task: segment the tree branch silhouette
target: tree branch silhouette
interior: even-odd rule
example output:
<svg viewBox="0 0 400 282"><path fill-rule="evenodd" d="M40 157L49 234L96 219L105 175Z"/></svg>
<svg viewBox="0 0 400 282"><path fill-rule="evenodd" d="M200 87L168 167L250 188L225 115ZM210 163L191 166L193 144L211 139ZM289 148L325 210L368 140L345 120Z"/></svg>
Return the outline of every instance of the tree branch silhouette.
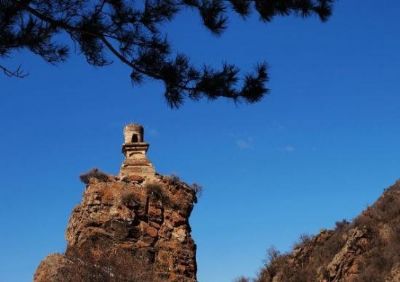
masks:
<svg viewBox="0 0 400 282"><path fill-rule="evenodd" d="M0 0L0 58L8 56L11 52L21 49L26 49L40 56L48 62L54 64L63 62L68 58L70 51L69 45L55 36L66 33L85 57L88 63L95 66L106 66L112 62L108 56L114 57L131 69L130 78L135 85L141 83L145 77L162 81L165 89L164 95L169 105L174 108L181 106L185 98L196 100L203 98L214 99L225 97L236 101L257 102L270 92L266 85L269 79L266 63L259 63L253 72L246 75L240 75L240 70L233 64L223 64L219 69L207 65L199 66L193 65L185 54L171 52L171 43L166 39L166 33L161 31L161 27L167 22L171 21L177 13L189 8L198 11L205 27L216 35L220 35L227 27L227 21L230 10L246 19L254 10L263 22L270 22L276 16L296 15L304 18L315 14L323 21L327 20L331 14L334 0L146 0L142 1L112 0L51 0L47 1L31 0ZM26 76L20 69L12 71L2 66L0 68L6 75L21 78Z"/></svg>
<svg viewBox="0 0 400 282"><path fill-rule="evenodd" d="M0 65L0 69L6 76L11 77L23 78L29 75L27 73L21 69L21 66L14 70L12 70L2 65Z"/></svg>

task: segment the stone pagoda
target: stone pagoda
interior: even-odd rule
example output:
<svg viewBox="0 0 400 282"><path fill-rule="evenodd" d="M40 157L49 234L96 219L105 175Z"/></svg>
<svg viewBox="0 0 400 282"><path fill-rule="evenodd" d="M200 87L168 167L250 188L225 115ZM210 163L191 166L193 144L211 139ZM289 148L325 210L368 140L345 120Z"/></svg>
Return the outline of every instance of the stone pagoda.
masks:
<svg viewBox="0 0 400 282"><path fill-rule="evenodd" d="M147 159L146 153L149 147L148 143L144 142L144 130L142 125L136 124L127 124L124 129L124 143L122 147L122 151L125 157L125 159L121 167L120 173L120 177L122 178L127 176L138 175L146 177L155 177L155 170L151 162Z"/></svg>

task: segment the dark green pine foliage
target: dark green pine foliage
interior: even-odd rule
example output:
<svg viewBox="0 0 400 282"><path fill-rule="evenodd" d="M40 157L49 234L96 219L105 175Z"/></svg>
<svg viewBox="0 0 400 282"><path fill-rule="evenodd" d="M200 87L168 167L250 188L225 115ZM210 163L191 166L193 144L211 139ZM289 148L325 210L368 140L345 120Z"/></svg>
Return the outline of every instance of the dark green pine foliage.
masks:
<svg viewBox="0 0 400 282"><path fill-rule="evenodd" d="M165 86L165 97L171 107L179 107L185 98L197 100L204 97L211 99L226 97L238 101L257 102L270 90L265 86L268 79L267 67L265 63L258 64L253 72L239 78L239 69L234 65L225 63L218 69L208 66L194 66L184 54L172 52L166 34L159 29L167 22L172 20L177 13L189 9L197 10L204 24L213 34L219 35L226 29L228 13L232 10L244 18L254 11L258 13L261 21L269 22L276 16L298 15L304 18L315 14L323 21L327 20L331 13L334 0L155 0L139 1L129 0L0 0L0 59L10 57L13 52L22 49L27 49L53 64L65 61L68 57L71 46L61 40L59 34L67 34L71 41L73 47L82 53L89 64L96 66L106 66L116 59L131 68L130 77L133 83L141 83L145 77L162 81ZM23 77L27 74L20 68L12 70L0 63L0 69L8 76Z"/></svg>

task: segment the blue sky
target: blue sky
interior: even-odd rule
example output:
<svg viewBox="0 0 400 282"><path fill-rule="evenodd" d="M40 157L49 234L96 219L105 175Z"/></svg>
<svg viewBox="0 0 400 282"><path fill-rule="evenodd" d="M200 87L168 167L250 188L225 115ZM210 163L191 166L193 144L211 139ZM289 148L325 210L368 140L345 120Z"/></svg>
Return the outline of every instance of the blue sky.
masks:
<svg viewBox="0 0 400 282"><path fill-rule="evenodd" d="M162 96L162 84L150 81L139 87L132 87L128 77L129 70L117 62L108 68L94 68L87 65L81 55L73 56L66 64L51 66L24 52L16 54L13 64L21 64L30 72L30 76L22 80L0 77L0 166L1 176L0 223L1 229L0 282L30 281L39 262L50 253L63 251L66 245L64 233L70 212L79 202L84 188L78 178L79 174L94 167L116 174L122 161L121 147L123 125L130 122L143 123L147 141L151 144L149 156L158 171L164 174L176 174L189 183L195 182L204 186L204 192L190 219L198 249L198 277L201 282L218 282L231 281L240 275L254 276L262 265L266 249L273 245L284 251L288 250L302 233L317 233L322 228L331 228L337 220L352 218L378 197L384 189L399 178L400 168L400 94L399 78L400 60L399 2L395 0L338 1L329 23L321 24L317 19L281 18L268 25L260 23L255 15L244 23L239 17L231 17L229 29L219 38L213 36L201 26L199 18L190 12L181 15L166 28L175 48L190 55L194 62L218 65L224 61L234 62L245 71L263 59L270 64L272 94L256 105L234 104L227 100L188 102L179 110L170 110Z"/></svg>

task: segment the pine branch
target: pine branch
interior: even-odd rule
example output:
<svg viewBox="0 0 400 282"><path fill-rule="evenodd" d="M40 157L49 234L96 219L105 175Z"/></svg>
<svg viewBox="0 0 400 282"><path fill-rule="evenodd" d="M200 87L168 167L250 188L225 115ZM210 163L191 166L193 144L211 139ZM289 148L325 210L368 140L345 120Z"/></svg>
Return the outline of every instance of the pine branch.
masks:
<svg viewBox="0 0 400 282"><path fill-rule="evenodd" d="M15 70L11 70L8 68L2 65L0 65L0 70L3 71L4 74L9 77L24 78L28 76L29 74L21 69L21 66L17 66L19 67Z"/></svg>
<svg viewBox="0 0 400 282"><path fill-rule="evenodd" d="M132 82L136 84L142 82L144 77L162 81L165 87L164 95L170 107L179 107L186 97L195 100L202 98L213 99L225 97L235 101L241 100L251 103L257 102L270 92L265 83L269 80L266 64L259 64L254 72L240 77L240 71L235 65L225 64L219 69L206 66L192 66L187 56L178 53L174 55L167 40L167 32L161 27L179 12L187 8L197 10L206 28L216 35L221 34L226 28L230 9L244 18L254 11L259 15L261 21L268 22L277 16L297 15L305 18L316 14L324 22L330 15L334 0L190 0L146 1L144 6L134 5L133 1L109 0L55 0L43 1L21 0L0 0L0 57L4 57L12 51L25 48L38 55L50 63L64 62L69 53L69 46L55 36L61 32L68 34L73 42L80 50L89 64L96 66L105 66L109 64L108 54L132 69L130 76ZM23 77L28 75L19 68L14 71L0 65L0 70L8 76Z"/></svg>

